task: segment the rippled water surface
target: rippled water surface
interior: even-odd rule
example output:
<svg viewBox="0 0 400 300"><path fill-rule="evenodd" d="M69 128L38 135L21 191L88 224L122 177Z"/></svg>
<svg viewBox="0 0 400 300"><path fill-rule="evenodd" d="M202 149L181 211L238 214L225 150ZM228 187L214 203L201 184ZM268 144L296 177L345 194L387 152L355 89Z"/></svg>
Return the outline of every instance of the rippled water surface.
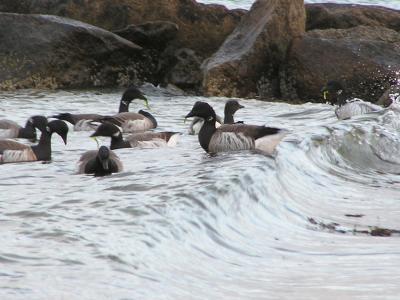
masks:
<svg viewBox="0 0 400 300"><path fill-rule="evenodd" d="M70 132L68 145L64 146L58 135L53 138L53 161L47 164L37 163L8 164L0 166L0 299L399 299L400 291L400 219L400 114L392 110L344 121L337 121L332 107L324 104L293 105L252 100L240 100L246 108L238 112L237 119L254 124L266 124L290 129L290 133L281 144L275 158L249 152L229 153L210 157L202 151L195 136L182 135L178 147L163 149L124 149L116 151L124 162L125 172L102 178L74 174L77 160L84 151L97 148L86 132ZM0 94L0 117L11 118L21 123L31 114L51 114L62 111L111 113L116 111L121 91L98 91L60 91L54 92L22 91ZM158 89L145 89L161 130L174 130L186 133L187 127L182 118L199 98L167 95ZM225 99L207 99L221 114ZM142 103L136 103L131 110L142 108ZM392 233L386 237L370 235Z"/></svg>

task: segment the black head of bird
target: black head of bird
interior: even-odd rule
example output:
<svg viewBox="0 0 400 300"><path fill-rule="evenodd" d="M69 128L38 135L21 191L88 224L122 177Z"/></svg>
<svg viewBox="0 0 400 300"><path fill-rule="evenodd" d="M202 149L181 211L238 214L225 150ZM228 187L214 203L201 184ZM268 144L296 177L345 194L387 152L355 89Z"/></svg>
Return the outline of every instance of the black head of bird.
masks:
<svg viewBox="0 0 400 300"><path fill-rule="evenodd" d="M216 115L214 110L208 103L200 101L197 101L194 105L191 111L186 115L185 119L187 118L194 117L198 117L202 118L207 121L211 121L216 119Z"/></svg>
<svg viewBox="0 0 400 300"><path fill-rule="evenodd" d="M48 121L46 117L38 115L39 116L33 116L28 120L33 126L34 127L38 129L42 132L46 130L46 126L48 125Z"/></svg>
<svg viewBox="0 0 400 300"><path fill-rule="evenodd" d="M67 144L67 136L69 128L68 127L66 123L60 120L54 120L50 122L49 122L46 127L46 131L51 134L54 133L56 133L61 137L65 144Z"/></svg>
<svg viewBox="0 0 400 300"><path fill-rule="evenodd" d="M240 105L238 101L236 100L230 100L226 102L224 112L224 124L233 124L234 122L234 117L233 117L237 110L244 108L244 106Z"/></svg>
<svg viewBox="0 0 400 300"><path fill-rule="evenodd" d="M341 83L337 81L331 80L333 81L328 81L324 87L321 90L324 100L328 101L331 105L337 104L338 100L343 93L344 89Z"/></svg>
<svg viewBox="0 0 400 300"><path fill-rule="evenodd" d="M104 170L109 170L110 168L110 163L109 159L110 155L110 150L105 146L101 146L98 151L97 156L96 158Z"/></svg>
<svg viewBox="0 0 400 300"><path fill-rule="evenodd" d="M225 107L224 113L227 114L227 113L232 114L233 114L238 110L244 108L244 106L239 104L240 103L236 100L230 100L226 102Z"/></svg>
<svg viewBox="0 0 400 300"><path fill-rule="evenodd" d="M122 96L121 100L121 104L120 109L122 105L123 106L129 106L129 104L133 101L137 99L140 99L144 101L146 107L149 109L148 99L144 96L144 95L138 88L134 86L131 86L127 89L126 89Z"/></svg>
<svg viewBox="0 0 400 300"><path fill-rule="evenodd" d="M122 135L121 131L116 125L106 122L107 123L102 123L91 136L92 137L104 136L107 137L117 137L120 135Z"/></svg>

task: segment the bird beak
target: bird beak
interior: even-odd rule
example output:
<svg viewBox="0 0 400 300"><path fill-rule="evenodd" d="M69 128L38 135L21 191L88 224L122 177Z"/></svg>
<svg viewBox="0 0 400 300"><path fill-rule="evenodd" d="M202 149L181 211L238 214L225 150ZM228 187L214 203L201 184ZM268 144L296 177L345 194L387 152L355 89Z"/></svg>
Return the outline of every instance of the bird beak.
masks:
<svg viewBox="0 0 400 300"><path fill-rule="evenodd" d="M244 106L239 104L239 109L246 108Z"/></svg>
<svg viewBox="0 0 400 300"><path fill-rule="evenodd" d="M147 98L143 96L144 103L145 105L148 110L152 110L151 109L149 105L148 100Z"/></svg>
<svg viewBox="0 0 400 300"><path fill-rule="evenodd" d="M108 170L109 168L109 161L107 160L102 160L102 163L101 161L104 170Z"/></svg>
<svg viewBox="0 0 400 300"><path fill-rule="evenodd" d="M323 91L323 96L324 100L327 100L327 96L329 95L329 92L326 90Z"/></svg>
<svg viewBox="0 0 400 300"><path fill-rule="evenodd" d="M67 135L63 135L62 138L65 144L66 146L67 144Z"/></svg>
<svg viewBox="0 0 400 300"><path fill-rule="evenodd" d="M187 118L194 117L195 116L193 112L194 111L190 111L185 117L185 121Z"/></svg>
<svg viewBox="0 0 400 300"><path fill-rule="evenodd" d="M190 112L190 113L185 116L184 121L184 125L186 122L187 118L195 117L194 116L193 111Z"/></svg>
<svg viewBox="0 0 400 300"><path fill-rule="evenodd" d="M98 139L93 135L95 134L91 135L91 138L96 142L97 146L98 149L100 147Z"/></svg>
<svg viewBox="0 0 400 300"><path fill-rule="evenodd" d="M326 86L324 86L321 90L320 92L322 93L324 101L325 100L327 100L327 96L329 95L329 92Z"/></svg>

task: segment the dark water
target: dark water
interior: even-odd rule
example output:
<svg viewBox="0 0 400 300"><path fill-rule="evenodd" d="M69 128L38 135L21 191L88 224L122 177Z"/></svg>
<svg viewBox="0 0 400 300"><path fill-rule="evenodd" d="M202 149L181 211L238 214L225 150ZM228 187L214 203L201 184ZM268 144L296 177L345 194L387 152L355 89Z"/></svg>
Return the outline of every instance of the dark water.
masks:
<svg viewBox="0 0 400 300"><path fill-rule="evenodd" d="M153 149L125 149L117 151L124 163L125 172L104 178L75 175L77 161L82 152L97 147L86 132L71 132L67 146L55 135L53 142L53 160L51 164L34 163L0 165L0 299L400 299L400 234L394 230L400 230L400 128L399 113L393 110L357 118L350 121L337 121L332 107L322 104L293 105L240 100L246 108L238 112L237 118L253 124L266 124L290 129L290 133L281 145L275 158L248 152L222 154L212 157L205 154L194 136L183 135L177 148ZM7 117L23 123L29 115L41 113L47 115L62 111L110 113L116 111L121 91L44 92L20 91L0 94L0 117ZM154 115L158 118L161 130L187 131L183 118L197 98L166 95L157 90L147 90ZM221 114L225 99L207 99ZM139 102L131 110L143 108ZM389 236L370 236L376 234L393 234Z"/></svg>

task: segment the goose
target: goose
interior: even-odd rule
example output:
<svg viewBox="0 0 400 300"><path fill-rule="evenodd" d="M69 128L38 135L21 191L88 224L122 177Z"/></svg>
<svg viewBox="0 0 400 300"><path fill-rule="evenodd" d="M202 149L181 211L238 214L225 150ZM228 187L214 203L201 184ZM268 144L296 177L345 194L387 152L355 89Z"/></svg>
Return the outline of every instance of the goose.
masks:
<svg viewBox="0 0 400 300"><path fill-rule="evenodd" d="M194 104L192 109L185 118L197 116L203 118L205 121L199 133L198 139L201 146L207 153L215 153L227 151L250 150L257 149L267 154L272 155L279 143L287 133L285 130L269 127L253 125L239 124L225 124L218 128L216 128L216 115L214 110L208 103L199 101Z"/></svg>
<svg viewBox="0 0 400 300"><path fill-rule="evenodd" d="M9 138L22 138L29 139L33 141L36 141L37 136L36 134L36 130L34 124L35 119L42 117L43 116L36 116L29 118L26 122L24 128L15 122L10 120L4 119L0 120L0 139Z"/></svg>
<svg viewBox="0 0 400 300"><path fill-rule="evenodd" d="M132 101L136 99L140 99L144 100L147 108L149 108L148 101L147 99L136 87L132 86L125 91L120 102L119 113L111 116L105 116L101 118L96 120L102 123L107 122L112 123L122 128L123 132L126 132L130 133L135 132L145 131L156 128L158 124L155 118L148 112L141 110L140 109L137 113L133 112L129 112L129 105Z"/></svg>
<svg viewBox="0 0 400 300"><path fill-rule="evenodd" d="M98 114L80 114L62 113L51 116L50 117L66 121L74 125L74 131L91 131L97 128L98 124L95 122L105 122L107 121L123 127L125 132L143 131L157 127L157 122L151 114L142 110L137 113L129 112L129 104L136 99L143 99L147 108L148 106L148 99L134 86L132 86L126 89L121 98L119 108L119 113L111 116L105 116Z"/></svg>
<svg viewBox="0 0 400 300"><path fill-rule="evenodd" d="M66 145L67 141L68 127L64 121L56 120L47 123L47 120L41 120L41 124L36 125L41 132L41 136L38 144L33 146L22 144L12 140L0 140L0 163L13 163L17 162L40 161L51 161L51 138L53 133L58 133Z"/></svg>
<svg viewBox="0 0 400 300"><path fill-rule="evenodd" d="M341 120L350 119L351 117L368 113L380 111L384 108L369 102L367 102L357 98L349 99L346 97L344 89L341 83L337 81L329 81L322 89L323 96L324 100L328 100L331 105L338 105L335 109L335 113L338 119Z"/></svg>
<svg viewBox="0 0 400 300"><path fill-rule="evenodd" d="M240 105L238 101L236 100L228 100L225 105L224 112L224 120L222 123L222 118L217 115L216 124L217 128L221 126L221 124L234 124L234 115L236 111L242 108L244 108L244 106ZM204 123L204 119L203 119L199 117L194 117L190 125L189 130L189 134L193 135L197 135L199 132ZM242 122L237 122L240 123L244 123Z"/></svg>
<svg viewBox="0 0 400 300"><path fill-rule="evenodd" d="M171 147L176 146L178 139L180 134L176 132L149 132L151 131L134 133L130 135L124 140L122 133L120 128L115 125L111 123L102 123L97 129L90 137L96 137L101 136L110 137L111 139L110 149L130 148L139 147L155 148L168 146Z"/></svg>
<svg viewBox="0 0 400 300"><path fill-rule="evenodd" d="M112 173L122 172L123 168L122 163L119 158L114 152L110 150L105 146L101 146L98 150L93 150L85 152L80 158L78 165L78 174L93 174L96 176L102 176L109 175Z"/></svg>
<svg viewBox="0 0 400 300"><path fill-rule="evenodd" d="M97 125L93 123L93 120L99 119L103 117L102 115L98 114L77 114L65 113L61 113L56 115L50 116L50 118L54 118L65 121L73 125L74 125L74 131L91 131L97 128Z"/></svg>

